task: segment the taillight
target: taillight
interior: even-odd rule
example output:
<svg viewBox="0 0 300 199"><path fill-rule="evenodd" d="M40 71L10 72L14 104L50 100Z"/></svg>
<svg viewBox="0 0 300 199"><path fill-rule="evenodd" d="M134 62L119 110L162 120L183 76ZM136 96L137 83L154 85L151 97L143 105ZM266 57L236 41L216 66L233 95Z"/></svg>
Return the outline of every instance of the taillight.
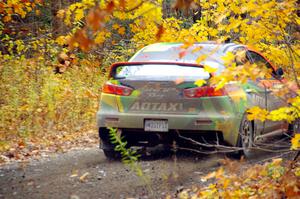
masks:
<svg viewBox="0 0 300 199"><path fill-rule="evenodd" d="M131 94L133 90L132 88L120 85L117 85L109 83L105 83L105 85L103 87L102 92L110 94L120 95L123 96L127 96L131 95Z"/></svg>
<svg viewBox="0 0 300 199"><path fill-rule="evenodd" d="M215 90L215 88L214 87L206 86L202 86L204 87L200 87L185 89L184 92L184 96L188 98L192 98L209 97L222 96L226 95L225 91L223 89Z"/></svg>

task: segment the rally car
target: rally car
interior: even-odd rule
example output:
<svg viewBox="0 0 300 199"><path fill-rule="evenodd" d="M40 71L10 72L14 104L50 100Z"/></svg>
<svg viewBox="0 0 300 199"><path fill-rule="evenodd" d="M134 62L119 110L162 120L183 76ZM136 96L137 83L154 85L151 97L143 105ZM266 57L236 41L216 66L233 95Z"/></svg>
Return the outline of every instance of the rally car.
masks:
<svg viewBox="0 0 300 199"><path fill-rule="evenodd" d="M118 133L124 137L128 147L135 146L154 146L159 144L170 145L176 141L180 144L180 137L190 138L197 141L208 143L211 139L217 144L221 143L230 146L241 147L241 154L248 155L252 152L252 146L270 136L282 134L288 130L289 124L284 121L248 121L247 116L247 109L256 106L269 110L273 110L286 105L286 101L270 92L270 87L275 85L280 86L284 80L282 68L276 68L264 57L258 52L248 49L247 46L231 43L220 44L212 42L196 43L186 49L182 55L182 43L158 43L147 46L140 50L127 62L113 64L110 69L109 79L104 85L102 91L99 110L97 114L97 123L99 131L100 145L107 158L114 158L119 153L114 150L114 145L110 140L109 127L118 129ZM208 80L214 75L220 74L225 68L223 57L229 52L235 53L241 50L246 51L246 60L272 70L272 77L265 79L258 78L254 81L250 80L246 83L232 82L226 84L222 89L216 90L209 82L199 87L194 83L199 80ZM218 70L213 74L207 72L202 66L207 65ZM206 55L206 59L199 64L197 60L202 55Z"/></svg>

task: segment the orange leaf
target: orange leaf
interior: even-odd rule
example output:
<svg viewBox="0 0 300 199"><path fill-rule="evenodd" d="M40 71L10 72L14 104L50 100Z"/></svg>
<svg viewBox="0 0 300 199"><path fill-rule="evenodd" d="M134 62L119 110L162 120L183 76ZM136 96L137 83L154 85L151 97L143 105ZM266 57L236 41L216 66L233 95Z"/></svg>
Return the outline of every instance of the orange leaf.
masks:
<svg viewBox="0 0 300 199"><path fill-rule="evenodd" d="M86 178L89 174L89 172L84 173L79 179L82 183L83 182L87 179Z"/></svg>
<svg viewBox="0 0 300 199"><path fill-rule="evenodd" d="M160 39L162 35L165 31L164 27L162 26L164 25L160 25L158 28L158 30L156 34L156 39L159 40L160 40Z"/></svg>
<svg viewBox="0 0 300 199"><path fill-rule="evenodd" d="M191 8L195 8L196 7L194 2L192 1L194 0L176 0L175 4L173 6L174 9L177 10L184 10L186 11Z"/></svg>
<svg viewBox="0 0 300 199"><path fill-rule="evenodd" d="M123 27L122 27L118 29L118 33L121 35L124 35L126 31L127 30Z"/></svg>
<svg viewBox="0 0 300 199"><path fill-rule="evenodd" d="M120 8L123 10L125 10L126 6L126 1L124 0L120 0Z"/></svg>
<svg viewBox="0 0 300 199"><path fill-rule="evenodd" d="M216 172L214 172L216 171L212 172L208 174L202 178L201 177L201 181L205 182L209 179L217 177L216 176Z"/></svg>
<svg viewBox="0 0 300 199"><path fill-rule="evenodd" d="M63 60L68 60L69 57L68 56L65 52L61 52L59 55L59 59L60 58Z"/></svg>
<svg viewBox="0 0 300 199"><path fill-rule="evenodd" d="M104 26L103 20L104 20L106 13L105 11L101 11L100 9L92 9L88 14L86 18L87 25L94 31L96 31Z"/></svg>
<svg viewBox="0 0 300 199"><path fill-rule="evenodd" d="M83 29L79 30L76 31L76 32L69 42L69 45L71 49L74 48L74 44L77 43L78 43L80 49L84 51L88 51L91 47L93 43L93 41L88 38L85 30Z"/></svg>
<svg viewBox="0 0 300 199"><path fill-rule="evenodd" d="M1 14L4 13L5 6L4 3L0 2L0 12Z"/></svg>
<svg viewBox="0 0 300 199"><path fill-rule="evenodd" d="M113 9L114 11L115 5L113 1L110 1L107 5L106 10L108 13L112 13Z"/></svg>
<svg viewBox="0 0 300 199"><path fill-rule="evenodd" d="M184 57L185 55L186 57L187 51L182 51L179 53L179 57L180 59Z"/></svg>

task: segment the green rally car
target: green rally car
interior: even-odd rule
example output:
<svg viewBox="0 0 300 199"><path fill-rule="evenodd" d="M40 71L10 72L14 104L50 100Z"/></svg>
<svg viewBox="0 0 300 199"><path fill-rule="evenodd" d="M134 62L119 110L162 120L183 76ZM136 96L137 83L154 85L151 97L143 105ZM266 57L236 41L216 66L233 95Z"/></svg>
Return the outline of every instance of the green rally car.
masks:
<svg viewBox="0 0 300 199"><path fill-rule="evenodd" d="M108 127L115 127L128 143L128 147L133 146L154 146L160 144L171 145L174 140L181 144L180 137L191 138L200 142L222 144L240 147L243 154L247 156L251 151L251 147L270 136L285 133L288 129L288 123L281 121L276 122L272 121L248 121L246 115L247 109L256 106L271 110L287 105L286 101L274 95L269 90L271 86L282 86L283 78L283 72L281 68L277 69L259 53L249 49L245 46L233 43L219 44L212 42L194 44L186 49L183 56L182 43L158 43L147 46L139 51L127 62L113 64L110 69L109 80L104 85L102 91L99 110L97 114L97 124L99 129L100 145L108 159L117 155L110 140ZM268 79L259 79L242 84L238 82L231 82L227 84L220 90L216 90L207 83L199 87L194 82L200 80L209 80L211 76L220 74L225 68L222 58L229 52L235 53L240 50L245 50L247 62L263 64L272 71L272 77ZM217 69L214 75L204 70L203 64ZM199 65L196 60L203 55L207 56Z"/></svg>

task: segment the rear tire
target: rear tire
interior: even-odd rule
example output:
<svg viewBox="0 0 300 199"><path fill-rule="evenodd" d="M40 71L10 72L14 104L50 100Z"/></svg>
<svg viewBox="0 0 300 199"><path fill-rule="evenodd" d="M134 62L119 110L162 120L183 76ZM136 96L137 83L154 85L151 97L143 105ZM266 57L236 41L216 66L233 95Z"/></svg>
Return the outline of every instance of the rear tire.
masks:
<svg viewBox="0 0 300 199"><path fill-rule="evenodd" d="M109 130L106 128L99 128L99 132L100 144L99 148L103 150L104 154L107 159L112 159L110 160L116 159L120 159L121 157L120 153L114 150L115 146L113 143L112 144L110 138L109 134Z"/></svg>
<svg viewBox="0 0 300 199"><path fill-rule="evenodd" d="M110 149L103 149L104 154L107 159L112 160L119 160L121 157L120 153Z"/></svg>
<svg viewBox="0 0 300 199"><path fill-rule="evenodd" d="M240 126L239 133L238 142L237 146L242 148L243 149L238 152L238 156L239 158L243 156L244 156L247 158L249 158L253 156L254 154L254 148L253 150L254 142L254 126L252 122L248 120L247 119L246 115L245 115L242 120Z"/></svg>

